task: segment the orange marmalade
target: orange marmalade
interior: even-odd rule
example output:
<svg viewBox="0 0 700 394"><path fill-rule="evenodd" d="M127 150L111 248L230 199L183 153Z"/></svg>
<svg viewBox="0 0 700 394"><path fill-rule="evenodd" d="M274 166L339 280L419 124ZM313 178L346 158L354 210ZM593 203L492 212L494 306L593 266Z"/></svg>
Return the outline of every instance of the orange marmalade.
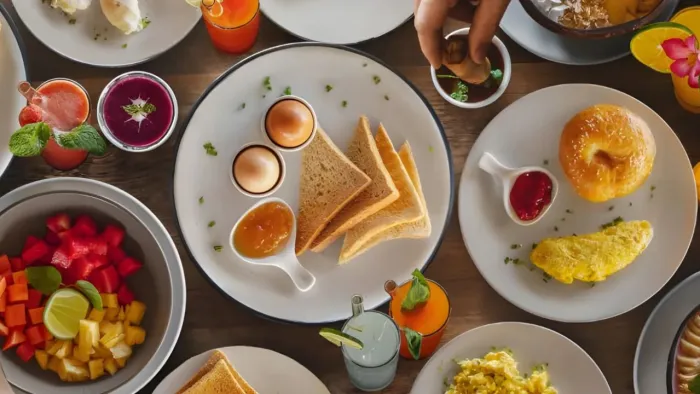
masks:
<svg viewBox="0 0 700 394"><path fill-rule="evenodd" d="M248 213L237 226L233 236L233 243L236 250L243 256L249 258L263 258L272 256L282 251L288 242L292 231L294 218L290 209L284 204L277 202L269 202L259 206Z"/></svg>

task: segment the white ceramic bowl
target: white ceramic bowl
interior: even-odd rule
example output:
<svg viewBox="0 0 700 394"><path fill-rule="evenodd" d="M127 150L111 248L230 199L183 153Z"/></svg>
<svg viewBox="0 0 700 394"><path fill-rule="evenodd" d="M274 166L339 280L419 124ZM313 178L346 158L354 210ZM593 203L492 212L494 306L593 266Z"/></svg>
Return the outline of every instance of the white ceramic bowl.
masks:
<svg viewBox="0 0 700 394"><path fill-rule="evenodd" d="M284 182L286 174L286 165L283 157L275 147L262 143L254 142L245 145L235 154L231 161L231 165L228 170L229 172L229 178L237 190L248 197L255 198L262 198L270 196L278 190ZM233 164L240 153L241 153L248 148L254 146L260 146L269 149L277 158L280 165L280 174L279 179L273 188L266 192L262 193L252 193L244 189L236 180L233 173Z"/></svg>
<svg viewBox="0 0 700 394"><path fill-rule="evenodd" d="M430 67L431 78L436 89L441 96L449 103L457 107L467 109L475 109L484 107L493 103L502 96L510 82L512 67L511 59L508 51L504 43L495 35L492 40L492 44L497 48L503 59L503 78L497 90L490 96L482 101L470 102L464 102L458 101L452 98L449 93L445 91L439 83L435 69ZM469 35L470 27L459 29L448 34L445 38L448 38L454 35Z"/></svg>
<svg viewBox="0 0 700 394"><path fill-rule="evenodd" d="M261 131L265 140L266 141L277 149L284 152L294 152L302 150L312 142L316 135L318 127L318 120L315 112L311 104L304 99L300 97L292 95L283 95L271 103L264 112L261 121ZM296 147L290 148L281 146L271 139L266 130L266 120L269 110L279 102L288 99L299 101L309 109L312 115L313 121L313 128L310 136L304 143Z"/></svg>

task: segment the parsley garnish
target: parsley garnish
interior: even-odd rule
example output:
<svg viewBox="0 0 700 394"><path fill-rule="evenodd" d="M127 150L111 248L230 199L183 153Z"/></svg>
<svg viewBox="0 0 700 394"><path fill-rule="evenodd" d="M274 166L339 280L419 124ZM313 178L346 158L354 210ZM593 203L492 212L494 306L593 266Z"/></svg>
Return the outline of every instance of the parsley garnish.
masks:
<svg viewBox="0 0 700 394"><path fill-rule="evenodd" d="M271 91L272 89L270 78L269 76L268 76L264 78L263 82L263 86L266 90Z"/></svg>
<svg viewBox="0 0 700 394"><path fill-rule="evenodd" d="M346 100L344 100L341 102L341 106L343 107L347 107L348 103Z"/></svg>
<svg viewBox="0 0 700 394"><path fill-rule="evenodd" d="M379 84L381 82L381 78L379 76L375 75L373 76L373 80L375 84Z"/></svg>
<svg viewBox="0 0 700 394"><path fill-rule="evenodd" d="M284 89L283 94L284 95L291 95L292 93L291 87L289 86L288 86Z"/></svg>
<svg viewBox="0 0 700 394"><path fill-rule="evenodd" d="M207 155L216 156L218 155L218 153L215 147L209 142L208 142L203 145Z"/></svg>
<svg viewBox="0 0 700 394"><path fill-rule="evenodd" d="M331 92L329 91L333 90L333 86L328 84L325 87L326 92Z"/></svg>
<svg viewBox="0 0 700 394"><path fill-rule="evenodd" d="M215 226L216 222L215 221L211 221L208 223L208 227L211 228Z"/></svg>
<svg viewBox="0 0 700 394"><path fill-rule="evenodd" d="M198 201L200 205L204 203L204 197L202 196L200 196L198 200Z"/></svg>
<svg viewBox="0 0 700 394"><path fill-rule="evenodd" d="M468 98L468 87L464 82L460 80L458 82L450 96L451 97L457 101L462 102L467 102Z"/></svg>
<svg viewBox="0 0 700 394"><path fill-rule="evenodd" d="M149 114L156 111L156 106L150 103L145 103L143 104L131 104L123 106L122 105L122 109L129 115L133 117L136 116L142 116L144 117Z"/></svg>
<svg viewBox="0 0 700 394"><path fill-rule="evenodd" d="M221 252L222 250L222 246L218 245L214 245L216 246L213 246L213 250L216 252Z"/></svg>

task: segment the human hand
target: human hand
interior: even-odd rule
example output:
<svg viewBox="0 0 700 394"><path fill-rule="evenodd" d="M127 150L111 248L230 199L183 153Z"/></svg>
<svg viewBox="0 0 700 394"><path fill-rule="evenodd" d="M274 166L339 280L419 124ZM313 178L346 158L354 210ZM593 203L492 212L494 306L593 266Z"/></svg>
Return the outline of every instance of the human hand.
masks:
<svg viewBox="0 0 700 394"><path fill-rule="evenodd" d="M443 35L442 28L445 21L449 17L472 23L468 37L470 58L477 64L482 64L500 21L504 14L510 0L482 0L475 6L468 0L414 0L414 22L422 52L434 68L439 68L442 64Z"/></svg>

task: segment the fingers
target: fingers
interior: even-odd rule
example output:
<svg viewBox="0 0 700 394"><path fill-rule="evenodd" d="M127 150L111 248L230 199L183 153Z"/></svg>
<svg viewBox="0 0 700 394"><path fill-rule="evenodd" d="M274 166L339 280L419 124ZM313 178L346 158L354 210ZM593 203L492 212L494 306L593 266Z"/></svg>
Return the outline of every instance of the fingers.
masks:
<svg viewBox="0 0 700 394"><path fill-rule="evenodd" d="M510 0L482 0L476 9L469 34L469 44L470 56L473 61L479 64L483 64L487 52L491 44L492 39L507 8Z"/></svg>
<svg viewBox="0 0 700 394"><path fill-rule="evenodd" d="M448 15L452 18L458 20L465 22L471 22L473 18L475 8L469 1L465 0L459 0L450 10Z"/></svg>
<svg viewBox="0 0 700 394"><path fill-rule="evenodd" d="M441 57L442 43L443 39L442 34L442 27L448 15L450 8L455 5L457 0L418 0L416 3L415 18L414 23L418 36L421 49L424 55L433 67L437 69L442 64Z"/></svg>

